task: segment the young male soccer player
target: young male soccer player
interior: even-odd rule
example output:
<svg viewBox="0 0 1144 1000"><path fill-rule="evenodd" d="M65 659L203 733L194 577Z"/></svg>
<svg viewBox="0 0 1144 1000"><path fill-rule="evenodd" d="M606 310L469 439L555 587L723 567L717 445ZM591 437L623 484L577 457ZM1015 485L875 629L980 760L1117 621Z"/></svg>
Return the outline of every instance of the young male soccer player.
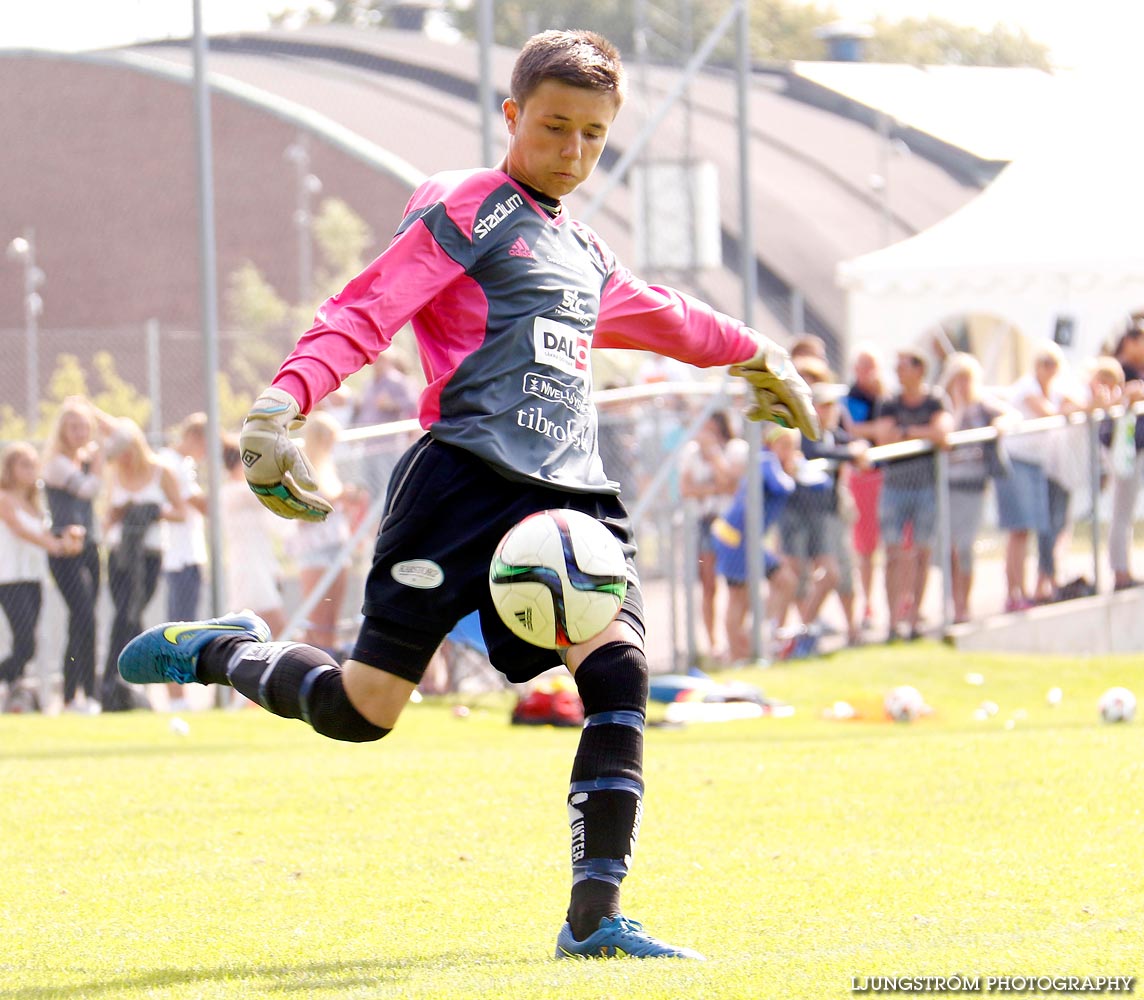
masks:
<svg viewBox="0 0 1144 1000"><path fill-rule="evenodd" d="M268 508L287 518L322 519L329 510L288 431L347 375L372 362L406 321L413 324L427 381L419 412L426 434L404 455L393 473L363 604L364 621L349 661L339 666L324 650L270 640L265 624L250 613L152 628L133 641L120 658L120 671L128 681L228 684L277 715L300 719L328 738L375 741L391 731L441 640L461 617L478 608L491 662L512 682L523 682L564 661L575 679L587 715L571 774L572 884L567 920L557 937L556 956L702 957L658 940L620 913L620 883L627 874L641 815L643 730L648 687L643 610L627 513L598 453L589 356L591 347L642 348L702 366L730 364L754 386L753 418L780 420L813 433L814 418L808 390L782 349L751 329L674 290L649 286L635 278L592 230L568 217L560 202L593 172L623 98L623 70L615 47L590 31L548 31L531 38L517 58L503 111L509 137L507 153L498 168L438 173L416 190L390 247L326 304L243 423L241 444L248 483ZM578 508L608 525L628 553L630 582L620 615L599 637L558 654L520 642L499 621L486 587L489 562L500 536L524 516L545 508Z"/></svg>

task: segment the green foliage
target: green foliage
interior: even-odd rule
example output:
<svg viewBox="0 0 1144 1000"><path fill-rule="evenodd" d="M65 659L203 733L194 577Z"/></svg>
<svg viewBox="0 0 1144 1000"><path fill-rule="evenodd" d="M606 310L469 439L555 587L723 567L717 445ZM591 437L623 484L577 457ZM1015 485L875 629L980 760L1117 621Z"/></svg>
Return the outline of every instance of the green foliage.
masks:
<svg viewBox="0 0 1144 1000"><path fill-rule="evenodd" d="M291 306L253 262L246 262L228 277L224 313L227 327L239 333L229 344L225 389L228 397L237 407L240 401L250 399L268 382L295 341L298 332L309 326L316 308L331 289L339 289L365 264L365 256L374 238L369 226L342 199L323 199L313 220L312 231L317 254L315 288L322 290L320 300ZM224 385L220 379L220 396Z"/></svg>
<svg viewBox="0 0 1144 1000"><path fill-rule="evenodd" d="M2 403L0 407L0 442L5 442L21 440L27 440L29 432L27 419L16 411L10 404Z"/></svg>
<svg viewBox="0 0 1144 1000"><path fill-rule="evenodd" d="M1048 48L1032 40L1024 31L999 25L986 32L937 18L892 20L880 18L873 22L876 36L867 42L868 61L939 65L1026 66L1049 69ZM612 40L623 51L630 66L636 61L636 4L617 4L608 0L528 0L505 0L496 4L495 39L500 44L518 48L534 32L546 29L589 26ZM821 60L827 58L827 46L814 32L840 18L833 5L781 0L752 0L750 7L751 50L754 60ZM649 57L656 61L682 65L688 55L680 50L689 18L692 47L698 46L729 8L725 0L663 0L644 7ZM454 2L450 8L456 27L469 37L476 37L476 4ZM711 62L716 65L732 65L736 56L734 30L727 32L714 51Z"/></svg>
<svg viewBox="0 0 1144 1000"><path fill-rule="evenodd" d="M93 358L93 366L102 388L92 396L92 400L98 408L113 416L130 418L141 427L147 427L152 407L151 401L118 375L112 355L104 350L95 354Z"/></svg>
<svg viewBox="0 0 1144 1000"><path fill-rule="evenodd" d="M56 366L49 379L49 399L59 403L70 396L87 396L88 392L87 377L77 356L69 354L59 354L56 360Z"/></svg>
<svg viewBox="0 0 1144 1000"><path fill-rule="evenodd" d="M94 404L112 416L130 417L142 426L147 426L152 406L151 401L118 375L114 358L109 352L99 351L92 358L94 383L98 388L94 392L89 388L92 382L76 355L59 354L48 381L48 398L40 401L39 420L36 437L40 440L44 440L63 401L72 396L84 396L90 398ZM29 438L29 431L26 418L18 413L8 404L1 404L0 409L0 440L20 440Z"/></svg>
<svg viewBox="0 0 1144 1000"><path fill-rule="evenodd" d="M227 323L251 333L262 334L279 331L286 323L289 317L289 307L253 262L247 261L228 277L224 307Z"/></svg>
<svg viewBox="0 0 1144 1000"><path fill-rule="evenodd" d="M339 289L360 271L366 259L367 251L374 242L374 235L367 223L342 199L329 198L323 200L312 224L313 238L323 266L318 275L318 284L325 289Z"/></svg>
<svg viewBox="0 0 1144 1000"><path fill-rule="evenodd" d="M875 35L867 42L867 59L872 62L905 63L916 65L955 65L1007 67L1024 66L1047 70L1051 68L1048 47L1032 39L1023 29L1012 29L1000 24L985 32L936 17L908 18L895 22L880 17L874 21Z"/></svg>
<svg viewBox="0 0 1144 1000"><path fill-rule="evenodd" d="M245 1000L250 997L355 1000L596 1000L600 998L757 1000L850 997L852 975L981 975L990 975L1135 974L1139 966L1144 877L1139 848L1139 794L1144 722L1109 727L1096 721L1096 698L1103 688L1140 676L1136 657L976 656L925 643L849 651L830 658L730 674L796 706L793 718L647 729L645 819L624 895L626 911L656 933L707 952L710 962L558 962L550 958L568 887L567 779L579 732L508 725L508 697L483 695L464 719L452 715L453 696L409 706L395 732L380 744L341 744L258 710L188 714L189 734L172 733L165 715L7 716L0 732L0 794L9 828L35 834L0 839L4 995L27 1000L72 997L105 1000ZM882 692L896 683L914 683L936 709L932 717L907 725L889 724L877 712ZM841 698L872 712L849 723L825 719L821 710ZM995 716L975 721L972 710L987 698L1000 706ZM1058 684L1065 698L1053 708L1043 694ZM984 675L981 687L965 683L968 671Z"/></svg>

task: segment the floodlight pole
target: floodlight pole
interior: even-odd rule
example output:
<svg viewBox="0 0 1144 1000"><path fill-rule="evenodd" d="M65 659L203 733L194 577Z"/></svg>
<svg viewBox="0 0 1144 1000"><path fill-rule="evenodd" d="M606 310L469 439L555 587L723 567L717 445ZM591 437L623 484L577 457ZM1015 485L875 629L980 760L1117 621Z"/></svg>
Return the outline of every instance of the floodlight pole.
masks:
<svg viewBox="0 0 1144 1000"><path fill-rule="evenodd" d="M496 160L493 128L495 117L495 96L491 55L494 42L494 23L493 0L477 0L478 56L479 60L478 77L478 95L481 135L481 166L491 167Z"/></svg>
<svg viewBox="0 0 1144 1000"><path fill-rule="evenodd" d="M296 172L296 205L293 219L297 237L298 305L305 307L311 306L313 278L313 224L312 198L323 190L321 180L310 171L311 161L307 134L300 132L295 140L285 151L284 155L287 160L294 164Z"/></svg>
<svg viewBox="0 0 1144 1000"><path fill-rule="evenodd" d="M754 249L753 201L751 191L750 124L750 83L751 75L749 10L745 0L737 0L737 114L738 118L741 243L742 319L748 326L753 325L757 288L757 278ZM764 517L764 497L759 469L761 454L761 425L755 421L747 421L745 437L750 445L746 479L745 537L748 591L751 609L750 654L753 660L763 660L766 649L763 632L764 604L762 589L764 582L762 544Z"/></svg>
<svg viewBox="0 0 1144 1000"><path fill-rule="evenodd" d="M38 289L46 280L44 272L36 265L34 231L28 227L22 236L14 238L8 246L7 253L10 259L20 261L23 267L24 289L23 299L25 328L26 372L26 415L29 436L34 436L38 423L39 401L38 319L42 312L43 304Z"/></svg>
<svg viewBox="0 0 1144 1000"><path fill-rule="evenodd" d="M201 0L193 0L193 70L198 186L200 260L200 306L204 345L204 368L208 430L206 448L209 486L208 493L208 538L210 565L210 615L221 615L222 597L222 556L220 540L221 517L220 490L222 482L221 442L218 388L218 321L217 262L214 212L213 163L209 93L206 77L206 41L202 26Z"/></svg>

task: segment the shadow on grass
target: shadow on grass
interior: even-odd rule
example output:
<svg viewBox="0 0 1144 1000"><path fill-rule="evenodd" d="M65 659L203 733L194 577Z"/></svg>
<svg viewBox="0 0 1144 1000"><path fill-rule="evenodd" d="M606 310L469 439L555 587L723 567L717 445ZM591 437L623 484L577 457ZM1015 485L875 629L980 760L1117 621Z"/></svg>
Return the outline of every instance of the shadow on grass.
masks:
<svg viewBox="0 0 1144 1000"><path fill-rule="evenodd" d="M440 954L428 960L405 958L383 958L274 965L228 965L211 968L184 969L162 968L124 976L101 977L86 982L55 986L46 984L13 989L0 989L2 1000L57 1000L98 997L103 994L133 991L145 996L152 990L213 982L231 981L247 995L257 992L309 993L321 990L343 990L353 987L378 985L378 977L384 974L388 980L405 970L428 964L470 964L500 961L503 956L493 954L479 955L469 951ZM253 980L271 980L260 986Z"/></svg>

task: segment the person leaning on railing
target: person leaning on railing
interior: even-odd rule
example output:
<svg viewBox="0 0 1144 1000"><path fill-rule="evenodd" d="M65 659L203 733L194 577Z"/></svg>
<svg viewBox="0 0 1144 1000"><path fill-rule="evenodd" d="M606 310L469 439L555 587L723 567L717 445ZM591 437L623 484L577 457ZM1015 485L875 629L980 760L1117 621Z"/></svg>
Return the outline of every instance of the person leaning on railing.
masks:
<svg viewBox="0 0 1144 1000"><path fill-rule="evenodd" d="M47 439L42 478L53 532L59 535L73 528L83 529L83 547L76 557L49 556L49 568L67 608L67 635L62 665L64 710L96 713L100 708L95 696L97 619L96 614L101 578L101 561L94 505L103 487L104 442L112 432L114 420L84 397L72 396L63 401Z"/></svg>
<svg viewBox="0 0 1144 1000"><path fill-rule="evenodd" d="M910 639L920 638L920 607L924 597L936 527L936 488L933 455L924 454L896 459L886 463L879 514L881 532L886 548L886 589L890 620L887 641L895 641L903 624ZM927 356L915 348L902 348L897 351L896 372L901 390L884 403L876 428L880 445L913 440L928 441L936 447L942 446L953 424L942 397L926 383Z"/></svg>
<svg viewBox="0 0 1144 1000"><path fill-rule="evenodd" d="M27 664L35 654L37 629L42 605L43 583L48 574L47 555L64 559L75 558L82 550L85 531L74 525L57 536L51 532L39 497L40 460L35 448L26 442L12 442L0 452L0 606L8 620L11 642L10 654L0 663L0 682L8 685L8 700L23 677Z"/></svg>
<svg viewBox="0 0 1144 1000"><path fill-rule="evenodd" d="M998 461L999 443L994 440L958 444L949 451L948 463L951 575L954 624L969 622L974 547L983 519L986 488L990 477L1005 474L1009 467ZM983 391L983 373L981 363L971 354L957 352L946 356L939 381L952 417L955 432L991 426L1000 430L1019 421L1019 414L1001 400L986 398Z"/></svg>
<svg viewBox="0 0 1144 1000"><path fill-rule="evenodd" d="M1137 498L1144 469L1144 420L1132 412L1126 412L1108 427L1102 442L1108 447L1112 474L1111 487L1111 508L1108 545L1110 567L1113 573L1115 589L1119 590L1138 585L1139 581L1132 576L1130 562L1131 540ZM1144 400L1144 315L1133 315L1114 347L1113 354L1121 369L1122 385L1119 402L1129 408Z"/></svg>

